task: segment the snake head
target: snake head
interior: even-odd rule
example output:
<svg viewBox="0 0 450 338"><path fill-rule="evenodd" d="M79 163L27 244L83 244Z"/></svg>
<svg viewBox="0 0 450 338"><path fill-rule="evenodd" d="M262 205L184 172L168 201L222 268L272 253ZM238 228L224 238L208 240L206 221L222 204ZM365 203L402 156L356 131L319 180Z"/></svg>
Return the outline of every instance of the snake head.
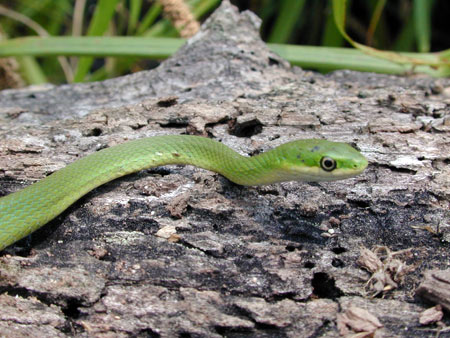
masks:
<svg viewBox="0 0 450 338"><path fill-rule="evenodd" d="M281 152L284 160L280 162L280 169L283 173L284 179L288 180L303 181L330 181L343 179L355 176L363 172L368 164L367 159L359 152L348 144L315 139L308 139L306 140L299 140L284 144L278 148Z"/></svg>

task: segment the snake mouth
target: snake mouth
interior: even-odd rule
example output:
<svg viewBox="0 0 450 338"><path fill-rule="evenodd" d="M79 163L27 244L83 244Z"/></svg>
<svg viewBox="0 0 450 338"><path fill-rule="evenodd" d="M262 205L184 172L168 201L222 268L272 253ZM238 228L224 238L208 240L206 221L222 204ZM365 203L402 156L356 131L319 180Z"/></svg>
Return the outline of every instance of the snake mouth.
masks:
<svg viewBox="0 0 450 338"><path fill-rule="evenodd" d="M362 173L366 168L368 164L367 160L364 157L361 161L355 162L352 168L337 168L331 171L326 171L319 167L291 166L283 168L277 175L277 182L288 181L320 182L340 180L344 179L351 178Z"/></svg>
<svg viewBox="0 0 450 338"><path fill-rule="evenodd" d="M337 169L328 176L330 177L323 177L323 181L341 180L342 179L352 178L362 173L365 169L365 166L364 168L352 169Z"/></svg>

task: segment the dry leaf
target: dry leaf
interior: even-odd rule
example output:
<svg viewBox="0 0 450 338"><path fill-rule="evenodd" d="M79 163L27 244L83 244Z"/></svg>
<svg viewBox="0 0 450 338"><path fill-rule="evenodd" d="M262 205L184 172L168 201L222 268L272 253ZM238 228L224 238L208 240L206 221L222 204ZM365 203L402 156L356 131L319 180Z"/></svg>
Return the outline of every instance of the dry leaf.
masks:
<svg viewBox="0 0 450 338"><path fill-rule="evenodd" d="M363 268L372 273L372 275L366 284L366 288L371 291L373 297L380 293L389 291L397 288L399 284L403 282L404 276L415 269L413 265L408 265L395 256L405 255L409 257L412 254L410 249L393 252L388 248L384 246L378 246L372 251L366 248L362 248L357 263Z"/></svg>

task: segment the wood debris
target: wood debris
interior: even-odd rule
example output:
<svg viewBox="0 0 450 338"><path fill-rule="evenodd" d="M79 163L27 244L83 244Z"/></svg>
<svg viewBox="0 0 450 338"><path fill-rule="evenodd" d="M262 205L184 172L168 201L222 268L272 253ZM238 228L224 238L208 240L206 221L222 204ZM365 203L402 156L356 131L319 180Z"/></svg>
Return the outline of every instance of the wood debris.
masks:
<svg viewBox="0 0 450 338"><path fill-rule="evenodd" d="M351 306L343 313L337 314L337 324L340 335L346 336L351 334L351 331L358 333L357 337L374 337L377 330L383 327L378 318L373 315L368 311L364 309L355 306Z"/></svg>
<svg viewBox="0 0 450 338"><path fill-rule="evenodd" d="M404 256L407 258L411 256L411 249L408 249L395 252L384 246L377 246L373 251L366 248L362 248L357 264L368 271L372 274L366 285L367 291L370 292L372 297L374 297L380 293L384 293L397 288L403 281L405 276L410 272L414 271L415 267L411 265L407 265L404 261L395 257Z"/></svg>

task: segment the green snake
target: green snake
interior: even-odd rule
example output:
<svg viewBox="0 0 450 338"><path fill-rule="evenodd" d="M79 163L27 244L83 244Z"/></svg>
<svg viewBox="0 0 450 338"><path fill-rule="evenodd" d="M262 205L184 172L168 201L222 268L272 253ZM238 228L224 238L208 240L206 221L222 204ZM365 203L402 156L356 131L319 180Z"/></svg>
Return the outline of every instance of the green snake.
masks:
<svg viewBox="0 0 450 338"><path fill-rule="evenodd" d="M283 144L269 151L250 157L243 156L221 143L204 137L184 135L165 135L129 141L119 145L101 150L78 160L57 171L45 178L23 189L0 198L0 251L41 227L60 214L81 197L98 186L122 176L152 167L173 164L189 164L219 173L238 185L262 185L286 181L330 181L352 177L362 172L368 163L364 156L347 144L315 139L299 140Z"/></svg>

